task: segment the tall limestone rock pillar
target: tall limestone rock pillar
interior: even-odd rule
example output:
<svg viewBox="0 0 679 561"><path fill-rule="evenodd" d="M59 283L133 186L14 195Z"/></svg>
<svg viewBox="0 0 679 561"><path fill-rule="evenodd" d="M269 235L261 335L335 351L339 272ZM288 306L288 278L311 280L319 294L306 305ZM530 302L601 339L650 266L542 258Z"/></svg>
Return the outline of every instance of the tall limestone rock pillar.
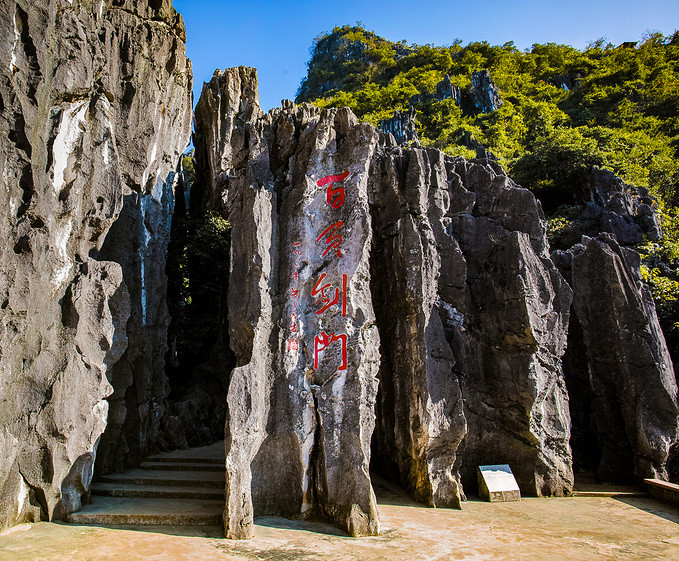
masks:
<svg viewBox="0 0 679 561"><path fill-rule="evenodd" d="M192 111L192 65L185 55L185 30L181 18L172 7L171 0L146 4L127 0L121 8L106 11L110 23L103 32L114 95L120 100L121 109L116 115L119 153L125 155L126 163L123 178L123 209L107 236L98 258L120 263L131 298L131 314L126 326L130 343L125 353L112 369L110 377L115 392L109 397L110 411L108 427L102 439L97 467L102 471L119 470L138 465L158 440L161 420L165 412L169 386L165 371L169 317L166 301L167 281L165 267L174 204L175 170L190 139Z"/></svg>
<svg viewBox="0 0 679 561"><path fill-rule="evenodd" d="M371 182L371 210L373 214L374 238L371 265L373 297L381 340L380 388L377 406L377 427L373 443L375 469L390 478L399 481L417 501L432 506L460 508L463 497L459 469L461 459L459 446L467 431L467 426L455 357L447 336L448 311L453 309L443 300L456 292L459 298L464 293L465 265L457 242L446 230L446 214L450 206L446 165L443 153L437 150L409 149L391 149L375 161Z"/></svg>
<svg viewBox="0 0 679 561"><path fill-rule="evenodd" d="M0 2L0 43L0 265L0 528L23 521L61 518L80 507L81 497L89 489L97 447L109 419L122 426L125 413L113 406L110 416L108 398L120 382L111 370L125 352L136 352L135 326L127 323L140 298L134 274L120 257L102 252L108 233L134 196L139 200L161 192L168 196L167 178L188 138L190 123L190 67L183 54L183 24L168 0L144 4L130 1L65 2L54 0ZM143 246L146 240L141 229L123 229L127 246Z"/></svg>
<svg viewBox="0 0 679 561"><path fill-rule="evenodd" d="M566 362L570 392L577 401L574 408L578 432L573 443L578 459L587 467L595 468L599 480L627 483L645 478L668 479L667 465L672 449L679 441L679 393L673 367L648 286L641 279L639 253L620 245L613 234L603 233L595 238L583 236L582 241L567 251L555 251L553 258L571 284L574 293L573 316L569 335Z"/></svg>
<svg viewBox="0 0 679 561"><path fill-rule="evenodd" d="M231 265L228 315L231 343L238 365L231 373L227 397L225 530L228 537L240 538L252 536L254 513L295 517L321 514L354 536L378 534L379 528L377 508L369 477L370 450L379 361L379 339L371 302L369 260L372 234L367 191L370 162L379 138L373 127L360 124L348 109L324 111L308 106L285 107L263 115L257 104L255 70L240 68L216 74L204 89L196 111L198 166L204 176L203 203L221 209L231 223Z"/></svg>
<svg viewBox="0 0 679 561"><path fill-rule="evenodd" d="M383 343L376 438L376 468L398 479L419 501L436 506L460 506L463 486L475 489L477 465L509 462L525 495L561 495L569 493L573 484L569 438L570 417L561 361L565 348L571 291L547 254L547 243L539 204L530 192L517 186L493 162L448 157L439 150L391 147L387 136L371 177L371 207L375 232L372 261L373 300Z"/></svg>

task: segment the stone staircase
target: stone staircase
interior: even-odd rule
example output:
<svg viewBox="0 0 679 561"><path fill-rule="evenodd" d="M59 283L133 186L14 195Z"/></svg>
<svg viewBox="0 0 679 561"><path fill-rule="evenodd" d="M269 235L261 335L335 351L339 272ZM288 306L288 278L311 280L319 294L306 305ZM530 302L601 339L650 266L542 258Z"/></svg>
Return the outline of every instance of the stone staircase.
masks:
<svg viewBox="0 0 679 561"><path fill-rule="evenodd" d="M648 493L644 490L638 487L630 485L620 485L598 482L593 473L584 472L575 474L575 483L573 491L573 497L622 498L643 498L648 497Z"/></svg>
<svg viewBox="0 0 679 561"><path fill-rule="evenodd" d="M92 503L85 506L79 511L68 516L68 522L76 524L121 525L220 525L224 502L225 472L224 445L223 441L211 446L175 451L150 457L136 469L100 477L91 487Z"/></svg>

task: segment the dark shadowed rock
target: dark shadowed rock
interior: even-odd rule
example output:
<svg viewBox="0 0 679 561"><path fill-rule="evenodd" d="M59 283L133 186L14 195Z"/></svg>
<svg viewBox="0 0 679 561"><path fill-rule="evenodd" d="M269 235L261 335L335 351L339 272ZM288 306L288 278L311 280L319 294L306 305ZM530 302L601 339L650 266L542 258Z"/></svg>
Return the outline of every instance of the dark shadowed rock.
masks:
<svg viewBox="0 0 679 561"><path fill-rule="evenodd" d="M0 2L0 76L0 148L3 220L0 229L4 242L0 247L0 396L0 528L20 521L59 518L80 507L81 496L88 490L99 441L107 423L108 400L117 383L111 368L137 344L133 326L127 322L140 296L132 282L138 272L126 270L126 261L103 259L101 251L110 228L128 207L128 195L138 199L169 190L165 182L181 144L187 137L189 123L190 72L183 56L182 23L168 0L139 8L131 1L115 7L106 2L68 3L44 0L36 2ZM125 231L129 245L145 243L136 230Z"/></svg>
<svg viewBox="0 0 679 561"><path fill-rule="evenodd" d="M635 251L620 246L611 234L602 234L596 239L583 237L583 241L566 252L554 252L555 261L573 287L574 296L572 325L569 334L566 368L569 389L575 401L572 406L578 429L574 436L573 447L580 466L596 468L598 477L605 481L629 481L648 477L667 479L666 465L671 448L679 440L679 409L674 371L658 321L649 288L642 282L639 271L640 257Z"/></svg>
<svg viewBox="0 0 679 561"><path fill-rule="evenodd" d="M509 462L525 495L562 495L570 491L573 483L570 457L568 401L561 368L571 296L570 290L548 257L540 207L531 193L512 184L499 166L448 158L435 149L386 153L373 174L373 222L375 227L373 289L382 342L382 360L375 451L387 474L395 474L420 501L448 507L460 504L460 470L466 486L475 488L476 465Z"/></svg>
<svg viewBox="0 0 679 561"><path fill-rule="evenodd" d="M415 122L416 110L412 107L407 111L402 111L396 110L392 119L383 120L380 125L381 131L393 135L395 143L402 146L408 142L413 142L419 146L419 140L417 134Z"/></svg>
<svg viewBox="0 0 679 561"><path fill-rule="evenodd" d="M475 112L489 113L498 109L503 104L503 100L500 98L499 93L487 69L472 73L471 84L469 90L469 94L472 107Z"/></svg>
<svg viewBox="0 0 679 561"><path fill-rule="evenodd" d="M167 409L168 382L165 373L165 359L169 318L166 301L167 280L165 267L174 202L175 174L180 158L190 139L192 74L190 61L185 56L185 33L181 16L173 9L171 0L139 5L128 0L121 8L106 11L110 23L104 30L111 89L121 105L115 123L119 134L118 151L126 157L123 190L124 207L101 249L100 258L120 263L131 298L131 313L127 328L130 345L109 375L115 391L109 399L111 408L110 421L101 443L98 467L101 471L119 470L136 465L153 450L160 439L161 420Z"/></svg>
<svg viewBox="0 0 679 561"><path fill-rule="evenodd" d="M441 100L446 99L452 99L459 105L461 97L461 90L459 86L456 86L451 83L450 77L447 73L443 80L437 83L436 90L436 97Z"/></svg>
<svg viewBox="0 0 679 561"><path fill-rule="evenodd" d="M455 357L447 337L447 323L461 318L444 298L459 294L465 284L465 263L455 239L446 230L446 214L450 206L446 164L441 151L416 149L403 151L398 149L386 152L374 162L370 188L374 235L371 259L371 284L381 343L380 387L377 406L377 424L373 442L374 453L373 468L390 478L399 481L417 501L433 506L459 508L463 497L459 475L459 445L467 431ZM474 205L473 194L457 193L458 204L466 199L470 209Z"/></svg>

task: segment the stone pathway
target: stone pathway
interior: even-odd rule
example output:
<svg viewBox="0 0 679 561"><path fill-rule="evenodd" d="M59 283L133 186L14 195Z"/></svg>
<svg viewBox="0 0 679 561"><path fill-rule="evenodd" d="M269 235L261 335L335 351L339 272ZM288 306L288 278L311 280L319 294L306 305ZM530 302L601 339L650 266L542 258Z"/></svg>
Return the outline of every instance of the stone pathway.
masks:
<svg viewBox="0 0 679 561"><path fill-rule="evenodd" d="M359 560L489 560L552 560L557 561L679 559L679 510L647 498L633 497L578 497L558 499L525 499L511 503L466 502L463 510L429 509L416 505L396 487L379 479L375 484L382 524L382 536L355 540L327 525L292 521L276 518L258 518L255 539L240 542L223 539L220 527L192 527L148 526L120 528L39 523L17 527L0 534L0 561L142 560L147 561L183 560L265 560L290 561L299 559L316 561Z"/></svg>

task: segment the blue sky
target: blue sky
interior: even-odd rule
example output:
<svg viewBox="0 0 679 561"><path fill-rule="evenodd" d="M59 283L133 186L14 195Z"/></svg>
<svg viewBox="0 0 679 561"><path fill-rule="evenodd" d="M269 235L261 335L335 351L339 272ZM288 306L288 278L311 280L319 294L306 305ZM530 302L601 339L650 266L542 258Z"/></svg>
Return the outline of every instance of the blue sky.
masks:
<svg viewBox="0 0 679 561"><path fill-rule="evenodd" d="M498 45L512 40L518 48L525 49L536 43L552 42L569 44L581 48L602 36L613 44L639 40L646 31L659 31L667 35L679 29L679 0L571 0L436 0L430 1L378 0L314 1L310 0L274 1L256 0L236 1L174 0L174 6L183 15L187 29L187 54L192 59L194 71L194 103L198 98L204 81L209 81L215 69L244 65L258 68L261 107L266 110L279 105L282 99L294 99L301 79L305 76L310 47L314 37L339 25L361 22L365 27L390 40L421 44L450 45L458 37L464 45L471 41L485 41Z"/></svg>

